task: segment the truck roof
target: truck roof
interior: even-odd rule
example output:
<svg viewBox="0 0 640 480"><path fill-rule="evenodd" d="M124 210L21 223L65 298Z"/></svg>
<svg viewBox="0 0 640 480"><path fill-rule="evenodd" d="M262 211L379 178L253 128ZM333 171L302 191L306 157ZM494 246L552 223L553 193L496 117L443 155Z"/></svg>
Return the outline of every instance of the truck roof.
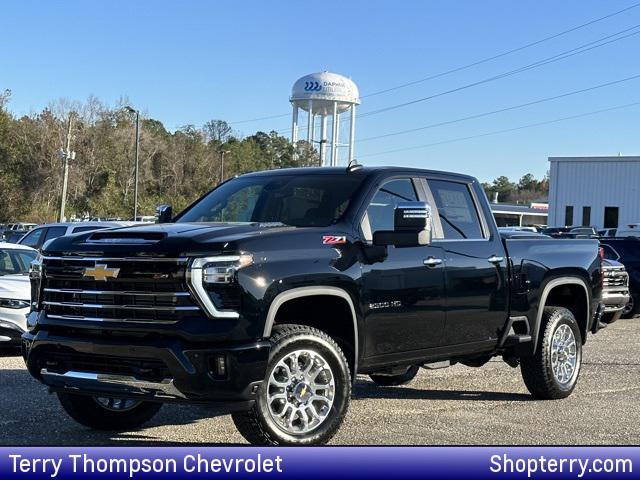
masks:
<svg viewBox="0 0 640 480"><path fill-rule="evenodd" d="M364 175L366 176L383 172L395 173L422 174L442 174L458 178L462 180L469 181L476 180L472 176L456 173L441 171L406 167L384 166L363 166L356 168L348 169L345 167L306 167L288 168L267 170L243 174L242 177L273 175L318 175L327 174Z"/></svg>

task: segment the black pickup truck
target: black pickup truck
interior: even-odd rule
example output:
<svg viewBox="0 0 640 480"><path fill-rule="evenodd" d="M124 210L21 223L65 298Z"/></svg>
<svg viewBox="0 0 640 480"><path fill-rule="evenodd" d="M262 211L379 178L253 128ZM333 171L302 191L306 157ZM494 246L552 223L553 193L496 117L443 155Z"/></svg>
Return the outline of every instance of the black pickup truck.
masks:
<svg viewBox="0 0 640 480"><path fill-rule="evenodd" d="M165 401L201 404L228 409L241 435L254 444L314 444L328 442L344 420L356 374L367 374L378 385L399 385L411 381L419 368L461 364L478 368L497 355L521 371L526 386L537 399L556 399L570 396L578 378L586 335L601 328L602 259L596 239L559 241L536 235L499 234L481 186L470 176L416 169L355 167L288 169L247 174L225 182L173 218L169 207L159 208L159 224L98 231L58 238L44 245L42 255L32 266L32 306L22 352L30 373L56 393L66 412L81 424L100 429L131 429L150 419Z"/></svg>

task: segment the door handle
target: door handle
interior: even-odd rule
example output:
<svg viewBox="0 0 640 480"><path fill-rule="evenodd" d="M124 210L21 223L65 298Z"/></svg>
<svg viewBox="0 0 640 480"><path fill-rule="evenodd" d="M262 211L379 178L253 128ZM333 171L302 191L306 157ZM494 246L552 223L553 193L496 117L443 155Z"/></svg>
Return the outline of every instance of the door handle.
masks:
<svg viewBox="0 0 640 480"><path fill-rule="evenodd" d="M429 267L434 267L443 263L442 259L440 259L432 257L429 257L423 260L423 264Z"/></svg>
<svg viewBox="0 0 640 480"><path fill-rule="evenodd" d="M493 255L487 259L490 263L496 264L501 263L504 259L504 257Z"/></svg>

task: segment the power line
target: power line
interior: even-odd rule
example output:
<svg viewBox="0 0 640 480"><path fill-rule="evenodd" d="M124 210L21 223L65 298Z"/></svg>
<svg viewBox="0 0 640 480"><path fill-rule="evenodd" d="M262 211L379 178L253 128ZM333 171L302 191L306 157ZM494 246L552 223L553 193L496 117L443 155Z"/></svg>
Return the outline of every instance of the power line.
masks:
<svg viewBox="0 0 640 480"><path fill-rule="evenodd" d="M625 8L557 33L541 39L507 51L480 60L475 62L442 72L420 79L377 91L361 96L361 98L365 98L378 95L410 86L461 71L526 49L565 35L594 24L624 13L640 6L640 1ZM284 113L282 114L272 115L231 122L229 124L234 125L286 117L291 113Z"/></svg>
<svg viewBox="0 0 640 480"><path fill-rule="evenodd" d="M524 66L490 77L458 87L424 97L374 110L361 114L360 118L366 117L412 105L460 91L507 77L542 66L562 60L630 37L636 35L640 34L640 31L633 32L626 35L618 36L622 34L638 28L640 24L638 24L615 33L587 43L566 51Z"/></svg>
<svg viewBox="0 0 640 480"><path fill-rule="evenodd" d="M358 118L366 118L370 116L401 108L440 97L511 76L574 56L590 51L621 40L640 34L640 30L634 31L640 27L640 23L633 26L595 40L581 45L568 50L515 69L474 82L428 96L366 112L360 114ZM282 129L276 131L280 133L287 131Z"/></svg>
<svg viewBox="0 0 640 480"><path fill-rule="evenodd" d="M227 122L231 125L235 125L253 122L272 119L285 117L290 115L290 113L285 113L287 114L281 114L262 117L232 122Z"/></svg>
<svg viewBox="0 0 640 480"><path fill-rule="evenodd" d="M357 142L365 142L419 131L437 127L449 125L465 121L514 110L534 105L567 97L587 92L633 80L640 78L640 74L633 76L601 84L590 87L532 101L499 109L467 116L452 120L445 121L424 126L385 134L378 135L361 139Z"/></svg>
<svg viewBox="0 0 640 480"><path fill-rule="evenodd" d="M640 101L625 104L575 115L524 125L507 129L492 131L481 134L451 139L432 143L409 147L361 155L357 158L377 156L385 154L395 153L431 147L446 144L459 142L474 139L511 132L560 122L599 114L640 105Z"/></svg>
<svg viewBox="0 0 640 480"><path fill-rule="evenodd" d="M578 30L623 13L639 6L639 2L623 9L587 22L563 31L541 39L510 50L479 60L469 64L458 67L426 77L402 84L384 89L362 96L361 98L371 97L411 86L471 68L511 54L540 44Z"/></svg>

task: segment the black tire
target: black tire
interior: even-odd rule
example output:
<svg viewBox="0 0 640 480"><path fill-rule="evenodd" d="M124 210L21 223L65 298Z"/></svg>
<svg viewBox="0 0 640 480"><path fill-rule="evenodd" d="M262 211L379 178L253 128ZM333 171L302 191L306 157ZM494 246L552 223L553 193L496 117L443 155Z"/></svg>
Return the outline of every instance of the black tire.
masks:
<svg viewBox="0 0 640 480"><path fill-rule="evenodd" d="M617 320L621 318L622 311L619 312L612 312L603 314L603 315L601 319L602 322L608 324L612 324L616 322Z"/></svg>
<svg viewBox="0 0 640 480"><path fill-rule="evenodd" d="M565 308L557 307L545 307L542 318L538 340L537 349L535 355L521 358L521 373L528 390L537 399L559 399L568 397L574 390L580 371L582 356L582 339L578 325L571 311ZM575 342L575 354L576 358L575 365L572 375L568 381L562 383L556 378L552 366L552 344L555 332L563 325L567 325L573 334Z"/></svg>
<svg viewBox="0 0 640 480"><path fill-rule="evenodd" d="M627 305L623 311L621 318L627 319L635 317L640 311L640 297L636 292L631 292L630 301Z"/></svg>
<svg viewBox="0 0 640 480"><path fill-rule="evenodd" d="M104 408L95 398L91 396L72 394L60 392L57 396L64 410L77 422L92 429L112 431L121 431L134 429L139 427L151 419L161 409L162 403L146 402L141 402L132 408L121 411Z"/></svg>
<svg viewBox="0 0 640 480"><path fill-rule="evenodd" d="M369 374L371 380L379 386L398 386L405 385L411 382L416 376L419 370L419 366L413 365L408 367L406 372L401 374L394 375L378 374Z"/></svg>
<svg viewBox="0 0 640 480"><path fill-rule="evenodd" d="M250 443L256 445L313 445L326 443L333 437L344 420L349 404L351 392L351 377L347 360L339 347L334 340L322 331L304 325L279 325L274 327L270 340L273 346L271 351L264 385L260 389L255 404L250 411L232 413L232 418L240 434ZM312 351L320 355L328 364L333 375L335 387L333 403L324 420L314 429L306 433L290 433L280 426L271 416L267 395L269 387L267 383L272 371L281 360L293 352L301 349Z"/></svg>

